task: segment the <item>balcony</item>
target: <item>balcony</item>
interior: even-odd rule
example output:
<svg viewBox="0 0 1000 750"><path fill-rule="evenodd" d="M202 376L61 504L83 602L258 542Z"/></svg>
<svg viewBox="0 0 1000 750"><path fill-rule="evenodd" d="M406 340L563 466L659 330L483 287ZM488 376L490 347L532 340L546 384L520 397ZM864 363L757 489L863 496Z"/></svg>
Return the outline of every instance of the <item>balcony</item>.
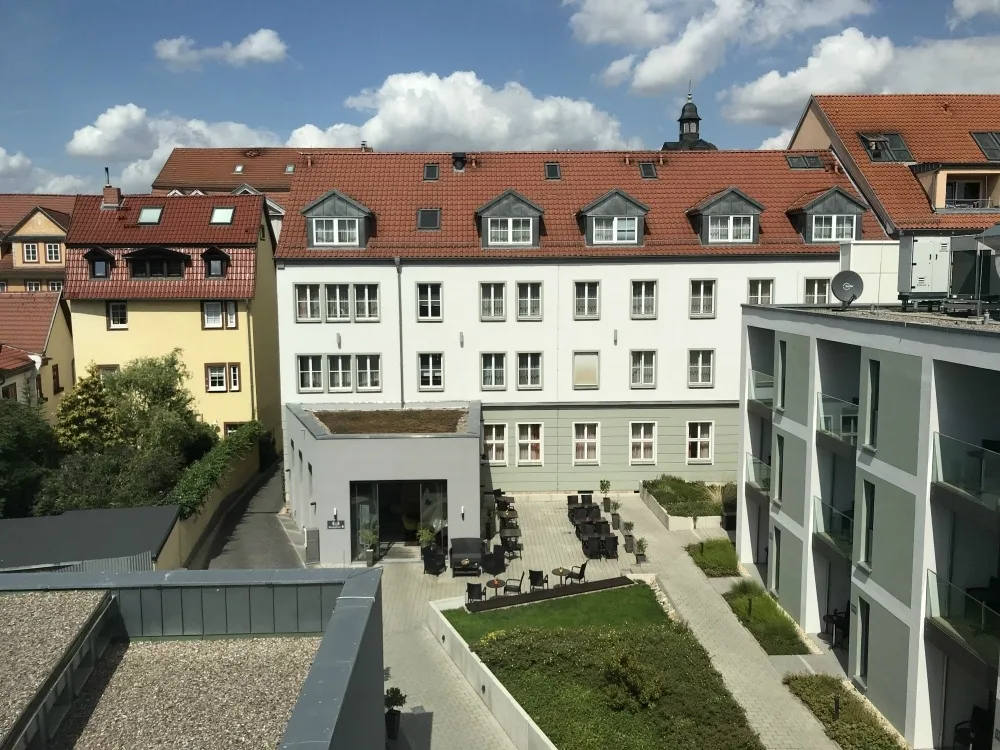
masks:
<svg viewBox="0 0 1000 750"><path fill-rule="evenodd" d="M770 489L771 470L769 465L761 460L747 453L746 459L747 463L746 467L745 488L747 496L753 498L762 503L769 503L771 498Z"/></svg>
<svg viewBox="0 0 1000 750"><path fill-rule="evenodd" d="M774 402L775 379L772 375L750 369L748 373L748 408L763 417L771 418Z"/></svg>
<svg viewBox="0 0 1000 750"><path fill-rule="evenodd" d="M1000 453L938 433L934 433L934 451L933 478L935 499L944 499L970 502L981 508L994 513L1000 508Z"/></svg>
<svg viewBox="0 0 1000 750"><path fill-rule="evenodd" d="M846 511L838 510L831 505L822 501L819 497L814 497L815 508L814 523L814 536L832 550L851 562L853 551L853 509Z"/></svg>
<svg viewBox="0 0 1000 750"><path fill-rule="evenodd" d="M971 199L955 198L946 198L945 203L945 208L949 209L968 210L976 210L995 209L998 207L991 198L975 198Z"/></svg>
<svg viewBox="0 0 1000 750"><path fill-rule="evenodd" d="M952 651L951 647L958 646L990 670L995 670L1000 659L1000 614L992 607L971 595L968 591L984 593L984 598L996 596L988 592L992 589L975 589L963 590L928 569L927 586L927 612L928 634L946 654Z"/></svg>
<svg viewBox="0 0 1000 750"><path fill-rule="evenodd" d="M859 415L859 405L842 400L819 392L817 396L817 418L816 427L818 444L840 455L853 458L858 441Z"/></svg>

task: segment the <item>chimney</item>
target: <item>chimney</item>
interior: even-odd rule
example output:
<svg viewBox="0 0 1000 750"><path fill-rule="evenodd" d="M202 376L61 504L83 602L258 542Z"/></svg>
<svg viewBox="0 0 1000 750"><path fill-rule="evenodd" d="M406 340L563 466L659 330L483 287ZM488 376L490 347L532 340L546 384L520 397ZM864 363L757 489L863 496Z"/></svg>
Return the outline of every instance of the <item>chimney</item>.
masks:
<svg viewBox="0 0 1000 750"><path fill-rule="evenodd" d="M454 152L452 155L453 170L457 172L461 172L465 170L467 155L465 152Z"/></svg>
<svg viewBox="0 0 1000 750"><path fill-rule="evenodd" d="M105 175L106 179L104 187L101 208L116 210L120 207L122 200L120 189L111 185L110 180L109 169L105 166Z"/></svg>

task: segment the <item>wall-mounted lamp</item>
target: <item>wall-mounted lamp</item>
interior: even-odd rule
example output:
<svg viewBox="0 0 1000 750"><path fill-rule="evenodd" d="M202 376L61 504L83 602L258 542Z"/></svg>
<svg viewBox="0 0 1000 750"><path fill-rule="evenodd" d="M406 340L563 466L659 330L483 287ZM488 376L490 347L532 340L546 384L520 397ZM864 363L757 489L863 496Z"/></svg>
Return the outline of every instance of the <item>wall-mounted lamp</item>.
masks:
<svg viewBox="0 0 1000 750"><path fill-rule="evenodd" d="M312 507L313 512L315 513L317 504L315 501L309 503Z"/></svg>
<svg viewBox="0 0 1000 750"><path fill-rule="evenodd" d="M614 345L617 345L618 341L618 332L616 328L614 331Z"/></svg>
<svg viewBox="0 0 1000 750"><path fill-rule="evenodd" d="M335 506L333 509L333 516L334 520L337 520L338 514L338 510Z"/></svg>
<svg viewBox="0 0 1000 750"><path fill-rule="evenodd" d="M341 334L337 332L336 339L338 349L342 348L341 347Z"/></svg>
<svg viewBox="0 0 1000 750"><path fill-rule="evenodd" d="M464 332L460 332L459 338L460 342L460 347L464 347Z"/></svg>
<svg viewBox="0 0 1000 750"><path fill-rule="evenodd" d="M461 515L463 521L465 518L465 510L464 506L461 506Z"/></svg>

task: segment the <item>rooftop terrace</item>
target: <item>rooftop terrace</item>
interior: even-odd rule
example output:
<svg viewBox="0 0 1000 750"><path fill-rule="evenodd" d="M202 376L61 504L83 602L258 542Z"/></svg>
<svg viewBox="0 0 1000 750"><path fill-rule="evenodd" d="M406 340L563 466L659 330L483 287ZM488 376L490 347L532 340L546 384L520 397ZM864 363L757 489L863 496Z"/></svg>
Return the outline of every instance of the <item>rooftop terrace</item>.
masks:
<svg viewBox="0 0 1000 750"><path fill-rule="evenodd" d="M985 323L975 316L963 317L956 315L949 315L942 312L910 311L904 312L899 306L867 307L860 303L845 310L840 307L823 307L782 305L772 308L799 314L866 321L895 325L949 329L988 335L1000 335L1000 322L988 319ZM754 311L768 308L753 307Z"/></svg>

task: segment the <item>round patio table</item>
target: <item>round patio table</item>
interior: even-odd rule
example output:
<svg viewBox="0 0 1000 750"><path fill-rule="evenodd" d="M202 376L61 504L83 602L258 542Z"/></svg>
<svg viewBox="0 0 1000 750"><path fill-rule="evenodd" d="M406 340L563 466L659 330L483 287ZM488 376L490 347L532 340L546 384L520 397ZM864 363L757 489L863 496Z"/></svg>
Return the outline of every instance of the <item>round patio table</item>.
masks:
<svg viewBox="0 0 1000 750"><path fill-rule="evenodd" d="M511 509L506 511L502 511L498 513L499 517L505 520L512 520L518 518L518 513L515 509Z"/></svg>
<svg viewBox="0 0 1000 750"><path fill-rule="evenodd" d="M561 586L565 585L564 583L564 579L571 571L563 567L557 567L551 571L552 574L557 576L561 579L559 585Z"/></svg>
<svg viewBox="0 0 1000 750"><path fill-rule="evenodd" d="M503 580L496 578L486 581L486 586L494 590L494 597L498 596L499 592L499 589L503 588L505 584Z"/></svg>

